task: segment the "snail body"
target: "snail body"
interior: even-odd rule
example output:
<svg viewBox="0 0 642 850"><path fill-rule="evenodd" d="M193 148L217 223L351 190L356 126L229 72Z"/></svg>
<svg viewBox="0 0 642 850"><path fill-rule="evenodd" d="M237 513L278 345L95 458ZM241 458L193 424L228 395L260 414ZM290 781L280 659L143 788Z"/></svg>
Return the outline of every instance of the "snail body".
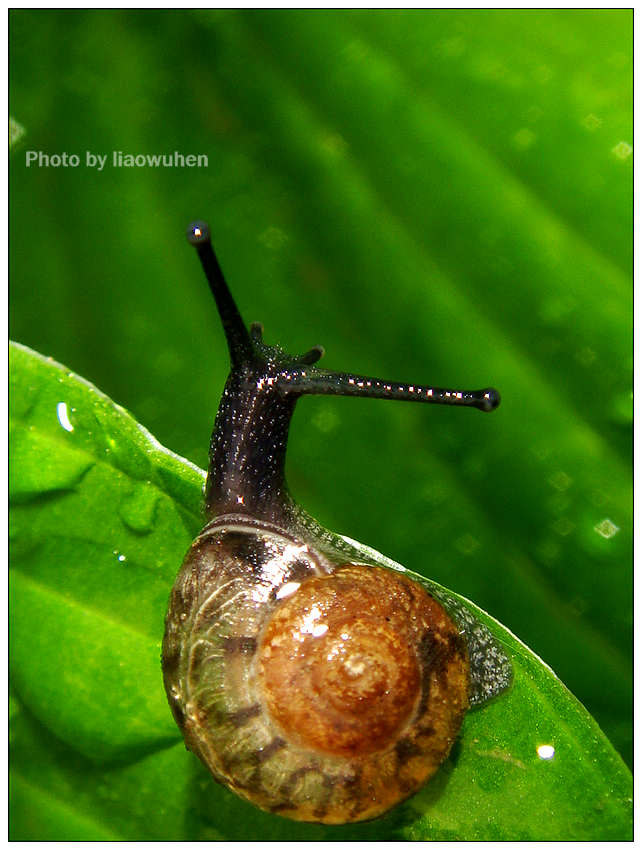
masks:
<svg viewBox="0 0 642 850"><path fill-rule="evenodd" d="M188 238L196 247L222 316L232 364L212 435L205 501L208 521L188 552L171 593L163 645L163 672L168 701L187 745L204 762L215 779L262 808L298 820L336 824L378 817L422 786L446 759L467 709L497 695L511 683L511 665L488 632L454 597L368 548L325 530L295 504L287 489L283 473L289 423L298 397L307 393L363 395L475 406L488 411L500 403L496 391L455 392L320 370L314 364L324 353L319 346L296 358L263 343L259 324L246 331L213 253L207 226L198 222L188 229Z"/></svg>

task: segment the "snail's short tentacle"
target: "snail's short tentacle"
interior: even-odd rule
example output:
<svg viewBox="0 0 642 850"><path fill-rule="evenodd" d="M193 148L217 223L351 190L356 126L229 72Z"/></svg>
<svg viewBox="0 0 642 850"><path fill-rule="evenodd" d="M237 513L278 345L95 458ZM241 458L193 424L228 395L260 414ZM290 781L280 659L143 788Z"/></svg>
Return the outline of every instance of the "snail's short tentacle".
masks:
<svg viewBox="0 0 642 850"><path fill-rule="evenodd" d="M297 358L297 362L303 365L311 365L319 361L324 356L325 352L324 346L319 345L314 346L307 352Z"/></svg>

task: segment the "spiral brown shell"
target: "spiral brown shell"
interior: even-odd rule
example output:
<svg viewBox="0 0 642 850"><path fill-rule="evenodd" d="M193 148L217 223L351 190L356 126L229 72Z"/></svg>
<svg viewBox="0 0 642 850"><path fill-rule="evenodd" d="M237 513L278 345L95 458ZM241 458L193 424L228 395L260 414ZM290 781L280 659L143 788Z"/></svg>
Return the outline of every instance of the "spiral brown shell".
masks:
<svg viewBox="0 0 642 850"><path fill-rule="evenodd" d="M341 823L375 818L420 788L446 758L468 707L469 669L467 649L459 630L441 605L421 585L393 570L357 563L337 564L273 527L228 519L226 525L216 522L206 528L187 555L170 600L163 651L166 688L174 714L188 744L217 779L262 808L299 820Z"/></svg>

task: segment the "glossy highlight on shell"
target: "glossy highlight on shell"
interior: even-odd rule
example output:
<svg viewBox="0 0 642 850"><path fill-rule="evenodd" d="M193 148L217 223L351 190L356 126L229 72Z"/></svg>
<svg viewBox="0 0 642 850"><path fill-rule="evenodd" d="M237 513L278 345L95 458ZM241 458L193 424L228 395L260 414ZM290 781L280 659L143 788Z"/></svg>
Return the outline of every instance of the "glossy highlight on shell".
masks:
<svg viewBox="0 0 642 850"><path fill-rule="evenodd" d="M488 632L455 597L363 546L324 529L295 504L283 479L289 422L298 397L308 393L362 395L493 409L500 401L496 390L456 391L413 385L411 398L409 385L323 370L314 365L324 352L319 345L297 357L263 343L260 325L247 332L212 251L207 225L196 223L187 234L197 248L225 328L232 365L212 435L205 501L208 521L187 554L171 594L163 644L163 674L170 707L190 749L205 763L215 779L261 808L293 819L334 824L376 818L418 790L437 770L450 751L467 709L501 693L511 683L511 664Z"/></svg>

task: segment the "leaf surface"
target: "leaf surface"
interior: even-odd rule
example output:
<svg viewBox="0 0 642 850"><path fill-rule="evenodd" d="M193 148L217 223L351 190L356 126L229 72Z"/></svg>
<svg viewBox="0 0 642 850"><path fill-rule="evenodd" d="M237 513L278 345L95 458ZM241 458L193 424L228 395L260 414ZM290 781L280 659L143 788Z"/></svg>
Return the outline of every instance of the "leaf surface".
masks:
<svg viewBox="0 0 642 850"><path fill-rule="evenodd" d="M627 768L588 713L545 664L502 626L467 600L461 599L491 630L512 659L515 679L509 691L466 717L460 739L439 773L422 791L380 821L336 828L294 823L260 812L216 785L194 757L185 751L163 694L159 651L166 603L179 563L198 528L203 475L197 468L163 448L123 410L87 382L24 346L12 344L10 352L11 498L11 673L15 696L12 720L12 837L16 839L83 840L238 839L357 839L361 838L587 840L627 839L631 833L631 778ZM554 748L553 758L542 758L542 744Z"/></svg>

